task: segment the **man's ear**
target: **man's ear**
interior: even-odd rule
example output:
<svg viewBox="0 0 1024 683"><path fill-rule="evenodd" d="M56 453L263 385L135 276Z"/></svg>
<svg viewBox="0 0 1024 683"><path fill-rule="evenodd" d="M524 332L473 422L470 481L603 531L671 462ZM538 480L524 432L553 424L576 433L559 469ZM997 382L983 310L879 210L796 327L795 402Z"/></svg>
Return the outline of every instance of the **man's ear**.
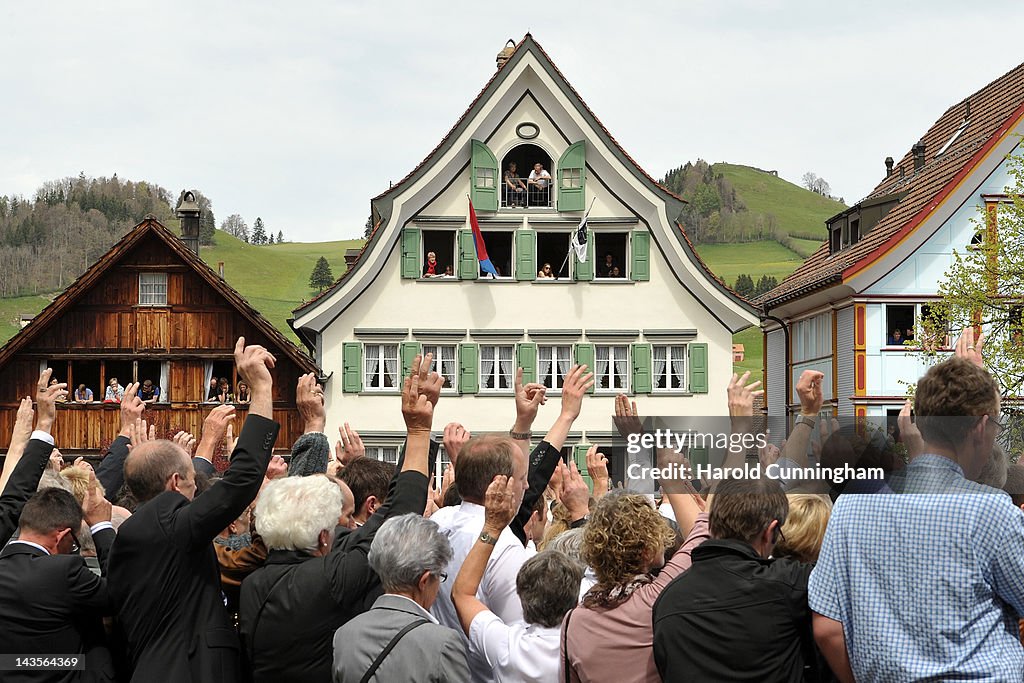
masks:
<svg viewBox="0 0 1024 683"><path fill-rule="evenodd" d="M363 506L363 511L367 517L373 514L381 505L381 501L371 494L365 499Z"/></svg>
<svg viewBox="0 0 1024 683"><path fill-rule="evenodd" d="M176 472L169 477L165 490L172 491L180 491L180 486L179 486L181 479L180 475Z"/></svg>

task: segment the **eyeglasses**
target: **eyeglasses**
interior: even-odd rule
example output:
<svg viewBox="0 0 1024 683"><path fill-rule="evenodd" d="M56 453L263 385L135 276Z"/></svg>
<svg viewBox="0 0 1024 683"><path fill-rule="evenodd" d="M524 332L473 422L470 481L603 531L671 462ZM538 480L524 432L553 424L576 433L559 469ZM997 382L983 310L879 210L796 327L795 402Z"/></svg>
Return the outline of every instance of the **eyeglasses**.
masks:
<svg viewBox="0 0 1024 683"><path fill-rule="evenodd" d="M435 575L439 580L440 583L445 583L447 580L448 576L446 573L442 572L437 572L439 573L435 573Z"/></svg>
<svg viewBox="0 0 1024 683"><path fill-rule="evenodd" d="M69 532L72 539L71 553L74 554L80 552L80 544L74 532L69 529Z"/></svg>
<svg viewBox="0 0 1024 683"><path fill-rule="evenodd" d="M997 437L1005 428L1005 424L999 419L1002 417L1001 415L997 416L988 415L989 420L988 420L990 424L994 425L996 429L995 432Z"/></svg>
<svg viewBox="0 0 1024 683"><path fill-rule="evenodd" d="M782 522L778 520L775 521L778 521L778 525L775 529L776 534L776 538L774 542L776 544L780 542L784 543L786 540L782 528Z"/></svg>

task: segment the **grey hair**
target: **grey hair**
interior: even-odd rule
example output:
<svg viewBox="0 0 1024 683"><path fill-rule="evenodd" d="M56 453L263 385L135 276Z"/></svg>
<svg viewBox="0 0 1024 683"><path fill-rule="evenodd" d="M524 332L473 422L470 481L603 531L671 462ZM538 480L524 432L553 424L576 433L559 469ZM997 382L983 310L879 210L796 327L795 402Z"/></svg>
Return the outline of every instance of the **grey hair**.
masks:
<svg viewBox="0 0 1024 683"><path fill-rule="evenodd" d="M452 550L447 538L441 533L437 524L414 512L387 519L376 533L368 555L368 561L372 569L379 575L383 588L390 593L403 592L416 588L422 575L426 572L438 575L446 568L452 557Z"/></svg>
<svg viewBox="0 0 1024 683"><path fill-rule="evenodd" d="M45 469L42 474L37 485L37 492L47 488L58 488L68 492L72 492L71 484L66 478L59 473L49 469Z"/></svg>
<svg viewBox="0 0 1024 683"><path fill-rule="evenodd" d="M297 550L312 553L316 551L320 532L326 530L333 533L338 523L343 504L343 496L339 487L335 482L322 474L305 477L290 477L275 479L265 487L256 502L255 515L257 528L264 542L269 549Z"/></svg>
<svg viewBox="0 0 1024 683"><path fill-rule="evenodd" d="M977 477L975 482L998 489L1002 489L1006 483L1008 472L1009 462L1004 450L999 443L995 443L990 457Z"/></svg>
<svg viewBox="0 0 1024 683"><path fill-rule="evenodd" d="M561 624L565 614L577 605L584 569L581 563L560 552L552 550L545 550L526 561L519 570L516 580L517 593L520 599L523 611L524 619L528 624L536 624L550 628L556 628Z"/></svg>
<svg viewBox="0 0 1024 683"><path fill-rule="evenodd" d="M546 544L545 550L550 550L559 552L581 563L583 562L581 553L584 530L583 528L578 528L574 529L570 529L560 534Z"/></svg>

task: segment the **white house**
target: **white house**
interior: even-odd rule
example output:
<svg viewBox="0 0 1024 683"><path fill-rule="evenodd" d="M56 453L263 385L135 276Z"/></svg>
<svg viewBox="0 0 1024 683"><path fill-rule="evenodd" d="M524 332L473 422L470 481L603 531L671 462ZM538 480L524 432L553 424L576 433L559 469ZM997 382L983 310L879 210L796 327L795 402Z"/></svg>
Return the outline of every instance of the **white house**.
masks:
<svg viewBox="0 0 1024 683"><path fill-rule="evenodd" d="M732 334L759 321L754 307L721 284L699 259L678 220L684 202L658 184L627 155L566 80L530 34L499 54L498 70L444 139L407 177L371 201L375 228L356 262L332 288L295 310L292 325L331 380L327 387L329 433L345 420L359 430L378 457L393 459L405 433L397 397L402 371L419 350L433 352L448 383L434 421L436 429L457 420L474 432L508 431L516 414L511 396L516 365L524 367L526 379L545 382L554 398L541 411L534 432L540 437L557 416L561 378L573 362L587 363L597 374L597 385L570 437L572 445L611 438L614 394L622 391L637 397L644 415L722 415L726 406L725 386L732 368ZM482 276L469 227L467 195L471 195L490 257L500 277ZM590 204L587 262L568 259L570 238ZM525 185L529 171L539 162L554 182L517 193L518 183L504 181L511 162ZM437 255L433 277L426 273L429 253ZM547 262L558 278L537 277Z"/></svg>
<svg viewBox="0 0 1024 683"><path fill-rule="evenodd" d="M886 175L862 201L827 221L830 238L797 271L758 301L764 308L766 396L769 415L787 415L799 407L793 386L803 369L817 369L825 374L826 407L839 415L884 417L898 414L909 385L916 382L929 366L922 354L907 350L906 339L913 339L918 321L924 321L943 338L946 349L952 342L943 322L930 317L930 302L936 301L937 284L952 263L954 249L961 252L987 237L972 219L995 216L994 206L1006 200L1007 156L1016 153L1024 130L1024 64L951 106L895 166L892 158L886 158ZM987 231L999 231L994 220L989 220Z"/></svg>

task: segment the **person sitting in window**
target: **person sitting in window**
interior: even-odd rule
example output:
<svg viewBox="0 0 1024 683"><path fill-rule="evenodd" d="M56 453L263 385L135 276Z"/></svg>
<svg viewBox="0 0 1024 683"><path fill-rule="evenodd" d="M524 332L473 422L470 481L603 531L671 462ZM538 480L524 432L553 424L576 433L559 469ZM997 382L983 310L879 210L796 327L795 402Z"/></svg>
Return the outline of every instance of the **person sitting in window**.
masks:
<svg viewBox="0 0 1024 683"><path fill-rule="evenodd" d="M242 404L249 404L251 401L251 394L248 385L243 381L239 381L237 385L237 394L235 399L235 403Z"/></svg>
<svg viewBox="0 0 1024 683"><path fill-rule="evenodd" d="M526 207L526 200L527 188L517 173L517 164L514 162L510 162L503 175L504 206Z"/></svg>
<svg viewBox="0 0 1024 683"><path fill-rule="evenodd" d="M610 251L604 255L604 260L597 265L597 277L602 278L619 277L612 275L613 268L619 267L614 256Z"/></svg>
<svg viewBox="0 0 1024 683"><path fill-rule="evenodd" d="M537 279L556 279L556 276L553 271L550 263L544 263L542 267L538 272Z"/></svg>
<svg viewBox="0 0 1024 683"><path fill-rule="evenodd" d="M610 277L615 278L621 278L622 276L619 266L613 266L610 273Z"/></svg>
<svg viewBox="0 0 1024 683"><path fill-rule="evenodd" d="M157 402L160 397L160 388L153 383L152 380L146 379L143 383L138 392L138 397L147 405Z"/></svg>
<svg viewBox="0 0 1024 683"><path fill-rule="evenodd" d="M117 377L111 377L105 392L104 403L120 403L124 394L124 388L119 383Z"/></svg>
<svg viewBox="0 0 1024 683"><path fill-rule="evenodd" d="M217 391L216 401L223 404L231 402L233 398L230 386L227 379L222 376L219 380Z"/></svg>
<svg viewBox="0 0 1024 683"><path fill-rule="evenodd" d="M216 377L212 377L209 384L208 393L206 398L207 402L217 402L219 391L219 385L218 381Z"/></svg>
<svg viewBox="0 0 1024 683"><path fill-rule="evenodd" d="M893 346L899 346L903 345L904 338L902 332L900 328L895 328L889 337L887 341L888 345Z"/></svg>
<svg viewBox="0 0 1024 683"><path fill-rule="evenodd" d="M530 199L529 204L535 206L547 206L549 203L549 188L552 179L550 174L543 167L542 163L536 162L528 178L528 182Z"/></svg>
<svg viewBox="0 0 1024 683"><path fill-rule="evenodd" d="M444 276L447 277L452 277L454 276L452 267L453 266L450 265L446 266Z"/></svg>
<svg viewBox="0 0 1024 683"><path fill-rule="evenodd" d="M83 383L78 385L78 386L73 393L73 401L76 403L91 403L94 399L94 394L92 390L86 387L87 386Z"/></svg>
<svg viewBox="0 0 1024 683"><path fill-rule="evenodd" d="M427 258L424 267L423 277L433 277L438 275L437 270L438 264L435 252L432 251L427 253Z"/></svg>
<svg viewBox="0 0 1024 683"><path fill-rule="evenodd" d="M58 395L56 399L57 402L67 402L67 398L66 395L62 396ZM51 387L59 383L56 378L52 378L49 383Z"/></svg>

